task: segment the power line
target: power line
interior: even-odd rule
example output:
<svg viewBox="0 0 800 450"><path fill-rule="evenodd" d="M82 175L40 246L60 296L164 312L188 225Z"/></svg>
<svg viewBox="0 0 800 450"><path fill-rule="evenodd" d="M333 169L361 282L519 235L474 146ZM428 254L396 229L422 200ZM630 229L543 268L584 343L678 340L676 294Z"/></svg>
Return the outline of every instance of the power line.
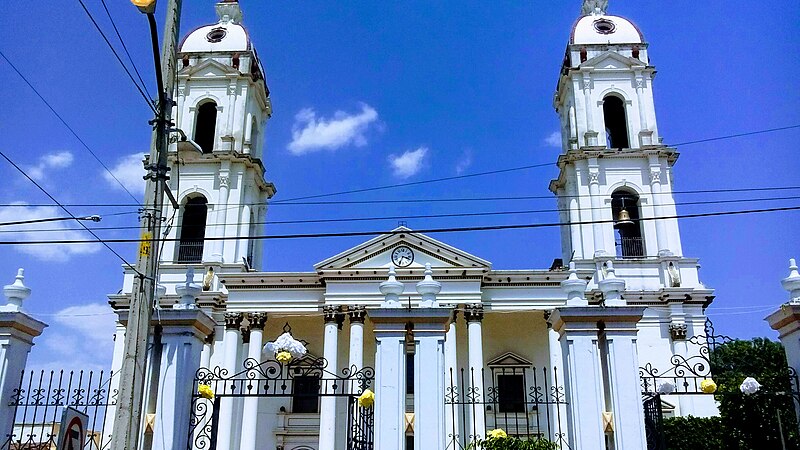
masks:
<svg viewBox="0 0 800 450"><path fill-rule="evenodd" d="M24 176L71 217L72 218L77 220L76 216L72 214L69 210L56 200L51 194L32 178L19 166L0 150L0 155L10 164ZM89 228L79 221L77 222L96 239L96 241L88 241L85 243L92 243L99 242L115 255L126 265L133 270L136 271L135 267L129 263L106 242L98 236Z"/></svg>
<svg viewBox="0 0 800 450"><path fill-rule="evenodd" d="M425 180L414 182L386 185L360 189L342 191L291 198L273 202L271 203L276 204L298 200L303 200L350 194L382 190L447 181L509 172L526 170L554 165L554 163L539 164L529 165L463 175L448 177ZM741 137L786 130L796 128L800 128L800 124L788 126L727 135L697 140L689 141L667 145L666 147L674 147L690 145L707 142L731 139Z"/></svg>
<svg viewBox="0 0 800 450"><path fill-rule="evenodd" d="M114 174L108 167L66 121L17 68L6 56L1 50L0 55L26 84L28 85L39 98L58 119L83 146L91 155L104 169L139 206L140 204L138 200L124 185ZM53 205L44 205L48 207Z"/></svg>
<svg viewBox="0 0 800 450"><path fill-rule="evenodd" d="M122 46L124 51L127 56L130 63L139 81L141 86L147 94L148 98L152 98L152 97L135 63L128 50L124 40L121 35L111 14L106 4L106 0L100 0L103 7Z"/></svg>
<svg viewBox="0 0 800 450"><path fill-rule="evenodd" d="M536 210L494 211L463 213L389 216L371 217L358 217L319 219L307 219L272 221L249 222L207 223L206 228L226 226L257 225L275 225L321 223L399 220L426 219L465 217L482 217L504 215L519 215L568 211L565 209L540 209ZM790 196L788 197L779 197L744 199L713 200L689 202L674 203L675 206L687 206L713 204L742 203L755 202L798 200L800 196ZM5 233L60 232L65 231L64 227L48 229L0 230L0 234ZM92 227L92 231L112 231L136 229L140 229L140 226L111 226L109 227ZM596 209L600 210L607 209L607 205L595 208L581 208L586 211ZM67 230L81 230L73 228Z"/></svg>
<svg viewBox="0 0 800 450"><path fill-rule="evenodd" d="M541 228L614 223L613 219L608 220L522 224L481 226L421 229L415 230L367 231L327 233L286 234L280 235L233 236L213 237L205 237L202 241L250 240L273 240L307 238L350 237L416 233L423 234L504 230ZM787 207L726 211L642 218L636 219L640 221L683 219L752 214L793 211L800 210L800 205ZM75 244L92 243L96 241L86 240L34 240L32 241L0 241L0 245L30 245L53 244ZM117 239L106 239L102 242L111 243L140 243L139 239L121 238ZM180 238L154 238L153 241L179 242Z"/></svg>
<svg viewBox="0 0 800 450"><path fill-rule="evenodd" d="M148 106L153 112L155 115L156 110L152 103L152 99L148 96L134 78L130 71L124 63L118 53L104 33L95 19L82 0L78 0L83 9L105 42L116 58L117 60L141 95L145 100Z"/></svg>
<svg viewBox="0 0 800 450"><path fill-rule="evenodd" d="M392 203L421 203L444 202L503 201L529 200L542 199L553 200L551 199L591 198L589 194L573 195L506 196L502 197L480 197L417 199L406 199L396 200L380 199L365 201L331 201L309 202L274 203L251 202L230 206L226 208L216 209L220 211L234 209L244 206L261 206L328 205L351 204ZM659 194L645 193L641 197L661 195L706 194L772 191L799 190L799 186L783 186L736 188L726 188L691 190L664 192ZM113 208L120 207L153 207L149 205L123 203L109 203L105 204L91 203L64 204L71 207ZM5 203L0 205L0 207L30 207L53 206L48 204Z"/></svg>
<svg viewBox="0 0 800 450"><path fill-rule="evenodd" d="M270 204L279 204L285 202L326 197L347 194L368 192L381 190L425 184L469 178L481 176L497 174L549 166L553 165L553 163L538 164L511 168L462 175L439 178L420 181L403 183L367 188L351 190L325 194L321 194L285 199L273 202Z"/></svg>

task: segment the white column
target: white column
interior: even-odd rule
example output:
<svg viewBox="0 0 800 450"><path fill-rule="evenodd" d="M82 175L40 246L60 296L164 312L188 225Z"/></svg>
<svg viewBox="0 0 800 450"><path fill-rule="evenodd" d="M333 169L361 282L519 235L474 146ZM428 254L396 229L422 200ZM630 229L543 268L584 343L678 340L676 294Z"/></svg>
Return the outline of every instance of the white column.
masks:
<svg viewBox="0 0 800 450"><path fill-rule="evenodd" d="M591 92L591 76L588 71L584 71L582 75L582 88L584 95L584 102L587 130L584 135L584 145L589 146L598 146L598 133L594 130L593 115L595 107L592 103Z"/></svg>
<svg viewBox="0 0 800 450"><path fill-rule="evenodd" d="M206 338L204 341L203 349L201 353L201 360L200 367L206 368L210 368L210 362L213 351L213 346L214 344L215 334L213 330Z"/></svg>
<svg viewBox="0 0 800 450"><path fill-rule="evenodd" d="M0 308L0 430L11 430L15 420L15 408L10 405L15 389L19 387L20 377L26 366L28 356L35 337L39 336L47 325L31 317L22 311L22 303L30 294L32 290L24 285L23 269L19 269L14 283L3 288L8 303Z"/></svg>
<svg viewBox="0 0 800 450"><path fill-rule="evenodd" d="M251 208L249 203L250 195L243 195L244 203L241 207L242 209L240 217L240 221L238 234L242 237L239 241L238 261L234 261L237 263L242 263L242 258L247 258L249 253L249 247L250 241L249 236L250 232L251 212ZM252 188L248 186L246 188L248 192ZM250 265L254 264L251 260Z"/></svg>
<svg viewBox="0 0 800 450"><path fill-rule="evenodd" d="M366 314L366 309L362 306L355 306L349 308L348 312L350 324L350 331L349 354L348 369L351 370L351 375L364 367L363 361L364 343L364 325Z"/></svg>
<svg viewBox="0 0 800 450"><path fill-rule="evenodd" d="M484 389L483 370L484 364L482 334L483 304L471 304L465 306L465 318L467 323L468 339L468 368L465 381L475 396L477 404L475 408L470 408L470 423L464 433L468 442L485 437L486 428L485 419L485 410L483 406L485 393Z"/></svg>
<svg viewBox="0 0 800 450"><path fill-rule="evenodd" d="M324 326L323 356L327 363L327 371L338 374L338 333L343 317L338 306L327 305L323 308L325 325ZM320 402L320 421L319 450L334 450L336 439L336 397L322 395ZM334 393L333 387L335 383L328 374L323 374L322 387L322 392Z"/></svg>
<svg viewBox="0 0 800 450"><path fill-rule="evenodd" d="M639 374L639 363L636 345L637 323L644 311L644 307L622 307L605 309L623 310L618 312L623 313L628 310L633 311L629 314L633 320L627 317L607 318L605 330L608 348L608 362L611 396L612 402L611 409L614 415L614 436L615 448L621 449L644 450L648 449L645 433L644 415Z"/></svg>
<svg viewBox="0 0 800 450"><path fill-rule="evenodd" d="M258 409L259 397L245 397L243 407L243 412L241 432L241 441L240 450L256 450L256 442L258 427ZM263 343L263 329L266 323L267 317L267 313L248 313L249 329L249 345L247 358L259 363L261 362L261 350ZM252 389L255 393L261 388L257 383L253 383L244 389Z"/></svg>
<svg viewBox="0 0 800 450"><path fill-rule="evenodd" d="M228 210L229 191L230 181L230 161L223 161L220 166L218 177L219 186L217 203L215 206L215 222L214 226L209 228L214 230L213 236L218 237L224 236L226 232L226 225ZM220 263L224 262L224 240L215 240L212 245L213 249L210 261Z"/></svg>
<svg viewBox="0 0 800 450"><path fill-rule="evenodd" d="M459 391L458 382L459 376L458 372L457 351L457 310L453 312L449 328L445 337L445 393L446 397L450 398L453 403L445 404L445 422L446 426L445 435L448 446L452 448L461 448L459 432L459 420L461 416L461 406L456 402L464 394Z"/></svg>
<svg viewBox="0 0 800 450"><path fill-rule="evenodd" d="M577 187L578 183L575 178L567 180L567 195L570 197L567 199L569 211L569 222L573 222L576 223L581 221L581 217L579 207L579 193ZM577 259L583 259L585 254L584 250L581 226L579 225L570 225L571 247L574 252ZM566 169L571 172L571 169Z"/></svg>
<svg viewBox="0 0 800 450"><path fill-rule="evenodd" d="M648 155L650 166L650 186L652 194L655 217L660 218L666 216L663 206L664 201L661 186L661 169L657 153ZM656 237L659 256L669 256L673 254L669 249L669 239L666 227L666 219L655 219Z"/></svg>
<svg viewBox="0 0 800 450"><path fill-rule="evenodd" d="M405 322L392 322L391 318L383 319L380 314L391 314L398 309L382 309L369 312L370 317L375 326L376 350L375 363L376 383L376 398L374 415L375 431L374 441L375 449L386 450L400 450L405 448L404 440L405 432L405 339L406 333Z"/></svg>
<svg viewBox="0 0 800 450"><path fill-rule="evenodd" d="M188 435L185 430L190 420L190 407L192 400L195 375L200 365L200 357L204 339L214 328L214 320L200 309L166 309L161 311L160 322L162 329L161 340L162 344L161 363L159 367L159 387L158 400L155 412L155 422L153 436L153 450L171 450L187 448Z"/></svg>
<svg viewBox="0 0 800 450"><path fill-rule="evenodd" d="M591 206L592 227L594 244L594 257L606 255L605 242L603 231L603 224L599 222L603 220L602 207L603 207L600 195L599 186L599 166L596 158L589 158L589 170L587 174L589 182L589 186Z"/></svg>
<svg viewBox="0 0 800 450"><path fill-rule="evenodd" d="M596 322L576 320L581 316L573 318L574 314L588 311L590 307L569 307L556 309L550 317L554 329L559 335L565 371L563 382L568 400L567 415L569 443L576 449L606 449L601 415L604 411L602 395L602 379L597 342L598 338Z"/></svg>
<svg viewBox="0 0 800 450"><path fill-rule="evenodd" d="M122 365L124 353L125 327L122 323L118 321L116 327L116 331L114 337L114 352L112 358L111 373L112 377L110 379L108 392L118 392L120 379L119 375ZM104 441L107 442L111 434L116 415L116 407L110 406L106 408L104 430L108 430L105 436L103 436Z"/></svg>
<svg viewBox="0 0 800 450"><path fill-rule="evenodd" d="M415 384L414 407L415 415L414 422L415 426L414 430L415 448L430 450L444 450L446 446L445 407L443 400L445 395L445 358L444 349L446 332L451 315L451 310L442 308L432 308L419 311L419 317L415 317L413 334L416 346L415 359Z"/></svg>
<svg viewBox="0 0 800 450"><path fill-rule="evenodd" d="M225 332L223 340L224 349L223 362L223 366L228 370L230 375L237 372L237 355L240 344L241 334L240 328L243 318L243 314L239 312L229 312L225 314ZM232 398L228 397L220 399L220 410L218 427L217 450L230 450L232 446L233 408L234 404Z"/></svg>
<svg viewBox="0 0 800 450"><path fill-rule="evenodd" d="M553 329L552 324L548 322L547 326L549 350L550 362L550 368L549 373L551 386L556 388L565 386L562 346L559 341L559 333ZM554 442L561 444L568 444L568 438L567 405L565 396L564 403L553 404L551 410L551 415L553 423L550 439ZM563 445L563 448L568 448L568 445Z"/></svg>
<svg viewBox="0 0 800 450"><path fill-rule="evenodd" d="M784 348L788 366L794 369L796 373L800 373L800 275L795 259L789 259L789 276L781 281L782 286L789 294L789 300L765 319L772 329L779 332L779 338ZM800 422L800 403L796 397L795 402L796 413ZM799 386L791 386L796 390Z"/></svg>

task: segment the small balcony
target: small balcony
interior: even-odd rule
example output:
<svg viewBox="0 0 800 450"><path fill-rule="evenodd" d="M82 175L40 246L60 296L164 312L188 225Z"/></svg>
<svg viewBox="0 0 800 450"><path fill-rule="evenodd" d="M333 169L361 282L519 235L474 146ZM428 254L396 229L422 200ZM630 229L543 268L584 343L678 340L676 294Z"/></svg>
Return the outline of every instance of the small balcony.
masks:
<svg viewBox="0 0 800 450"><path fill-rule="evenodd" d="M203 238L196 240L181 240L179 244L177 260L177 263L198 263L202 262L204 242Z"/></svg>
<svg viewBox="0 0 800 450"><path fill-rule="evenodd" d="M626 259L629 258L633 259L638 258L645 258L645 249L643 237L619 237L615 244L617 257Z"/></svg>

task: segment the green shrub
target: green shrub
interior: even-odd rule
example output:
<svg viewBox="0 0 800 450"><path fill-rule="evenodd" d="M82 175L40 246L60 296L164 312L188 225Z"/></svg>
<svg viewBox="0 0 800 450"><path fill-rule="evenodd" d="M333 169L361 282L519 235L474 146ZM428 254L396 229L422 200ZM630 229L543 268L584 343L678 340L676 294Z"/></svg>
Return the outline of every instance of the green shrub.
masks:
<svg viewBox="0 0 800 450"><path fill-rule="evenodd" d="M720 417L702 418L698 417L689 416L685 417L664 418L663 426L667 450L688 450L721 449L725 448L724 439L727 432Z"/></svg>
<svg viewBox="0 0 800 450"><path fill-rule="evenodd" d="M525 440L514 437L507 437L505 438L491 438L474 442L467 447L468 450L475 450L479 449L484 450L558 450L558 445L544 438L533 438Z"/></svg>

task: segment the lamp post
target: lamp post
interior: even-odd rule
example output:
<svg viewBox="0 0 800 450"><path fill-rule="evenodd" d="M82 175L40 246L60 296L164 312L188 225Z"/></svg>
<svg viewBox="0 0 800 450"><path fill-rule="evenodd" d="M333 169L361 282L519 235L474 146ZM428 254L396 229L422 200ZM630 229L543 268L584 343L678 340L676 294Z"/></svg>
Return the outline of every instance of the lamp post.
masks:
<svg viewBox="0 0 800 450"><path fill-rule="evenodd" d="M147 361L147 350L153 306L158 297L156 292L158 275L159 247L163 210L164 194L168 178L167 137L171 123L172 102L170 97L174 89L175 48L178 38L182 0L168 0L163 44L161 53L163 60L159 57L157 26L154 15L157 0L130 0L147 17L150 29L158 91L157 117L151 122L154 128L149 162L145 167L148 173L145 177L147 184L144 207L141 219L142 232L125 336L124 355L120 375L119 391L111 445L111 450L129 450L138 448L142 429L141 424Z"/></svg>

